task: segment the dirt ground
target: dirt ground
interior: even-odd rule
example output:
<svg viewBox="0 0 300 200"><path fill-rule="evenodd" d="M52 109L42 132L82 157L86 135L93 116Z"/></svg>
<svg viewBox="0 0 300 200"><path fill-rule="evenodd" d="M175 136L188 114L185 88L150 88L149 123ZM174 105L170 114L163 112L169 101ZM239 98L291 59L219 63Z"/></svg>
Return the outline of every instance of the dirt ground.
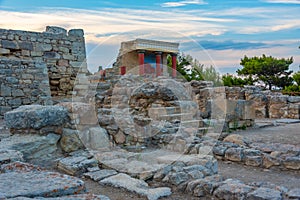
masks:
<svg viewBox="0 0 300 200"><path fill-rule="evenodd" d="M296 123L292 124L279 124L276 126L272 126L264 128L250 128L246 130L242 130L234 132L234 133L239 134L245 137L249 140L253 142L275 143L287 144L300 145L300 123Z"/></svg>
<svg viewBox="0 0 300 200"><path fill-rule="evenodd" d="M274 184L286 187L290 189L300 187L300 171L282 171L273 169L271 170L247 166L234 163L228 162L219 161L219 173L226 178L236 178L241 180L247 183L252 182L270 182ZM233 132L244 136L248 140L253 142L274 143L300 145L300 123L293 124L278 124L278 126L274 126L263 128L251 128L244 130Z"/></svg>

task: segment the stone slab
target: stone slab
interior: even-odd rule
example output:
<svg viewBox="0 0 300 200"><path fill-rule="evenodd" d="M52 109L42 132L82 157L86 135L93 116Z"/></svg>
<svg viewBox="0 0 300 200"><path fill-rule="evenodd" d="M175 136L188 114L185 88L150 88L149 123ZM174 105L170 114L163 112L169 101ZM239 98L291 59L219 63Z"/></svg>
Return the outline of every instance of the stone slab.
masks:
<svg viewBox="0 0 300 200"><path fill-rule="evenodd" d="M99 181L110 176L115 175L118 173L114 170L103 169L103 170L96 171L90 172L85 173L84 176L89 178L95 181Z"/></svg>
<svg viewBox="0 0 300 200"><path fill-rule="evenodd" d="M10 200L33 200L31 199L38 200L110 200L107 196L103 195L85 194L80 194L78 195L73 195L65 196L61 197L47 198L46 199L42 197L40 199L39 197L35 198L19 197L14 198L10 198Z"/></svg>
<svg viewBox="0 0 300 200"><path fill-rule="evenodd" d="M8 128L19 129L33 128L34 129L40 129L47 126L59 126L64 124L68 118L68 112L66 108L59 106L51 106L31 105L25 105L27 106L22 106L16 109L6 113L5 114L4 118L5 118L6 125Z"/></svg>
<svg viewBox="0 0 300 200"><path fill-rule="evenodd" d="M35 171L33 172L23 172L25 173L16 172L4 173L0 174L0 194L6 198L10 198L22 196L25 197L53 197L71 195L75 194L79 194L85 192L85 186L83 181L75 177L73 177L54 172Z"/></svg>
<svg viewBox="0 0 300 200"><path fill-rule="evenodd" d="M300 123L300 120L298 119L278 119L274 121L277 123L291 124L294 123Z"/></svg>
<svg viewBox="0 0 300 200"><path fill-rule="evenodd" d="M122 188L123 188L131 192L134 192L140 195L145 196L150 200L156 200L162 197L171 195L171 189L167 187L154 188L154 189L149 187L147 183L145 181L133 178L126 174L121 173L104 179L99 182L100 184L111 185L115 187Z"/></svg>
<svg viewBox="0 0 300 200"><path fill-rule="evenodd" d="M94 167L98 166L98 161L92 158L90 160L88 157L84 156L71 156L73 157L68 157L60 159L57 164L57 168L65 173L69 174L70 175L78 175L86 172L88 168Z"/></svg>

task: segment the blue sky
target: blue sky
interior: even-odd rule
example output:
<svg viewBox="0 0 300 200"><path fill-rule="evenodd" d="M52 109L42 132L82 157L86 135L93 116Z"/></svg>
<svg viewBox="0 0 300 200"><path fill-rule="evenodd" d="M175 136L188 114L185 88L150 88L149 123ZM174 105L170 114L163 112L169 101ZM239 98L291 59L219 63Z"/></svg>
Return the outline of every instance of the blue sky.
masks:
<svg viewBox="0 0 300 200"><path fill-rule="evenodd" d="M240 59L245 55L252 56L259 56L263 54L287 58L293 56L295 61L291 68L298 72L300 63L300 22L300 0L247 0L243 1L233 0L167 0L135 1L131 0L123 1L119 0L109 1L87 0L83 1L75 0L26 0L0 0L0 28L36 31L43 31L47 25L54 25L63 27L67 29L76 28L83 28L85 32L89 69L94 72L99 64L108 68L115 60L120 46L120 42L137 38L144 38L179 42L181 51L194 57L207 66L213 65L222 73L234 73L239 66Z"/></svg>

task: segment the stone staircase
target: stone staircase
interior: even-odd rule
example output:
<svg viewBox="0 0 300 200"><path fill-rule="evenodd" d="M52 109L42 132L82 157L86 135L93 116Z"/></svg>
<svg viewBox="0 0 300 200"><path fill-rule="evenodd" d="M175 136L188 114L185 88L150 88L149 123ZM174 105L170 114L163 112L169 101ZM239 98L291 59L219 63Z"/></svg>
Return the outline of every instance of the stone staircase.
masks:
<svg viewBox="0 0 300 200"><path fill-rule="evenodd" d="M214 131L208 120L204 120L200 116L198 105L193 99L192 92L188 89L184 89L184 83L177 83L172 79L165 77L160 77L155 80L148 80L151 82L157 83L166 88L171 88L173 93L180 99L175 100L173 99L168 100L154 99L150 102L139 92L141 99L133 97L136 90L148 81L135 76L131 77L123 77L118 81L109 80L98 84L97 89L98 94L105 96L104 104L103 108L111 110L109 115L113 117L117 127L124 133L126 138L132 136L137 143L125 144L125 146L132 145L136 146L140 145L145 146L157 147L182 153L188 149L191 144L195 145L208 133L213 133ZM153 90L146 88L142 88L146 95ZM176 84L180 84L179 88L175 88Z"/></svg>

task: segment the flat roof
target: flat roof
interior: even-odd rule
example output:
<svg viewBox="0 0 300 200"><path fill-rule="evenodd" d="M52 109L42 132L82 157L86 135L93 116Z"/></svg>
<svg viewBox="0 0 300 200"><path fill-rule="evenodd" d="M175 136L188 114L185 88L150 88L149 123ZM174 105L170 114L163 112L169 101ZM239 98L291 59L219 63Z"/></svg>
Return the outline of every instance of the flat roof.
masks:
<svg viewBox="0 0 300 200"><path fill-rule="evenodd" d="M156 51L171 53L178 53L179 51L179 43L170 42L154 40L142 39L138 39L134 40L125 42L122 42L122 48L121 46L123 53L128 52L136 50Z"/></svg>

